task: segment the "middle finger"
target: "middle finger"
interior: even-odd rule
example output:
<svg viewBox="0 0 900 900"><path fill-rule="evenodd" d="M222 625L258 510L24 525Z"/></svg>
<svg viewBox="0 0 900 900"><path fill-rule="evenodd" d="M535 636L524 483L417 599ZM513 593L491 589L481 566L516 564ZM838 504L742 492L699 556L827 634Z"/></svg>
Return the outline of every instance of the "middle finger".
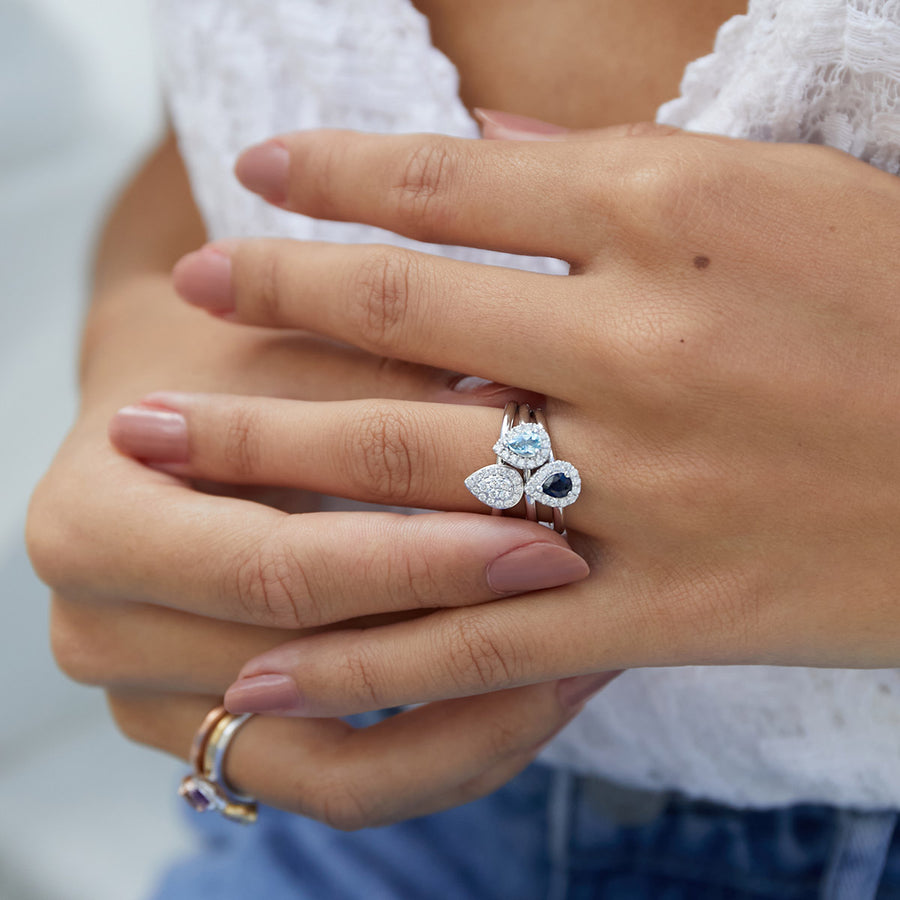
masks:
<svg viewBox="0 0 900 900"><path fill-rule="evenodd" d="M341 340L382 356L477 374L495 381L565 398L571 387L570 366L534 365L536 352L545 360L590 357L592 368L603 368L603 346L579 347L580 333L557 325L578 320L585 306L573 289L573 279L458 261L384 245L340 245L269 239L238 242L218 242L186 257L175 267L174 286L185 299L218 314L228 314L245 324L306 329ZM600 307L591 316L602 317L605 311Z"/></svg>

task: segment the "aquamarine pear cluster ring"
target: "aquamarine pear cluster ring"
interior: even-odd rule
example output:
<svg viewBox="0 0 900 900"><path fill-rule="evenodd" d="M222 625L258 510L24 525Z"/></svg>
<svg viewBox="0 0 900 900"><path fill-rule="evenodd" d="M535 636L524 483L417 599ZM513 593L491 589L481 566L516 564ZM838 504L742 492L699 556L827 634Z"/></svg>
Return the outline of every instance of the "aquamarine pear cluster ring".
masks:
<svg viewBox="0 0 900 900"><path fill-rule="evenodd" d="M524 498L527 517L535 521L542 521L535 504L548 507L552 519L546 523L562 534L565 530L563 508L572 504L578 498L581 488L581 479L577 468L567 461L554 459L550 438L543 413L526 405L511 401L505 407L499 440L493 446L496 463L483 467L466 478L465 485L474 496L494 510L494 515L513 508Z"/></svg>

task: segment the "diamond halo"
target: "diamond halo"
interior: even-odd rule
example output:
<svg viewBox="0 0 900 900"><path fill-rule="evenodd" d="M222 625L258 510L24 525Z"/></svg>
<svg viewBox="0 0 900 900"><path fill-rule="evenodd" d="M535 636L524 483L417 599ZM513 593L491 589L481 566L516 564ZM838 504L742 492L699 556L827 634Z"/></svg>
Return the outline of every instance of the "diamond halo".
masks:
<svg viewBox="0 0 900 900"><path fill-rule="evenodd" d="M501 460L519 469L537 469L551 458L551 446L549 434L541 424L526 422L509 429L495 444L492 449Z"/></svg>
<svg viewBox="0 0 900 900"><path fill-rule="evenodd" d="M524 487L522 476L517 470L502 464L494 464L483 467L465 478L465 486L477 499L494 509L503 510L515 507L523 495Z"/></svg>
<svg viewBox="0 0 900 900"><path fill-rule="evenodd" d="M547 506L561 509L574 503L581 491L581 478L578 469L570 463L564 460L555 460L535 471L525 485L524 490L529 499ZM557 496L545 492L553 484L557 490L565 490L564 494ZM569 484L566 489L566 479Z"/></svg>

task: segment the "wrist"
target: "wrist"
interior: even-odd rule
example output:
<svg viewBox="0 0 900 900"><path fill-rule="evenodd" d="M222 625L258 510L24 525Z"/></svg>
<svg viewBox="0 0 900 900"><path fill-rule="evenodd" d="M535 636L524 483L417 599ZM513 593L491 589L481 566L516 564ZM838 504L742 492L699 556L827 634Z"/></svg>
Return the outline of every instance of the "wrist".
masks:
<svg viewBox="0 0 900 900"><path fill-rule="evenodd" d="M99 407L109 416L120 406L134 401L145 393L158 390L219 391L236 390L240 373L237 361L244 360L261 343L258 330L242 329L210 317L187 306L172 291L168 274L155 273L136 276L117 286L114 296L98 296L90 312L83 335L79 378L82 398L81 415Z"/></svg>

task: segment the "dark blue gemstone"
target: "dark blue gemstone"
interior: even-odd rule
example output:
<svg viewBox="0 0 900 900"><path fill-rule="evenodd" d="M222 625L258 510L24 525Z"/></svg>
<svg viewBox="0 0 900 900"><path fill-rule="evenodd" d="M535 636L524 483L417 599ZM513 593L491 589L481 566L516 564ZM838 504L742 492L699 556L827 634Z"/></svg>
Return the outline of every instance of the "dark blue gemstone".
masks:
<svg viewBox="0 0 900 900"><path fill-rule="evenodd" d="M573 488L572 480L565 474L560 472L552 475L543 483L542 488L543 493L551 497L558 499L566 498Z"/></svg>

